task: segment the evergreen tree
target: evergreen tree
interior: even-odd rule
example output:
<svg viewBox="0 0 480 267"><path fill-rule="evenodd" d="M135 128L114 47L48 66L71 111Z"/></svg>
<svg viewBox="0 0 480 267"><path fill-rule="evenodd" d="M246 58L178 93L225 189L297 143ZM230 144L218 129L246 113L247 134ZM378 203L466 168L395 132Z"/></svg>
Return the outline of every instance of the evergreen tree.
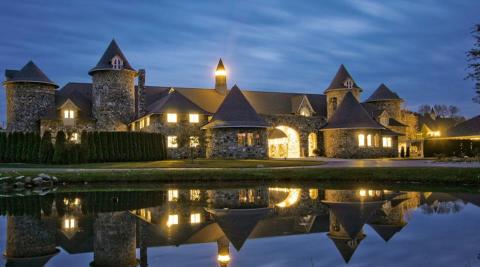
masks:
<svg viewBox="0 0 480 267"><path fill-rule="evenodd" d="M100 136L102 151L102 161L104 162L108 162L110 157L109 145L108 138L108 133L106 132L102 132L101 131Z"/></svg>
<svg viewBox="0 0 480 267"><path fill-rule="evenodd" d="M95 145L97 158L97 162L104 162L104 157L103 155L104 149L102 141L101 134L100 132L96 132L94 133L95 141Z"/></svg>
<svg viewBox="0 0 480 267"><path fill-rule="evenodd" d="M66 137L64 132L63 131L59 131L58 133L57 131L56 139L54 147L53 162L57 164L64 164L66 160L67 153L66 152Z"/></svg>
<svg viewBox="0 0 480 267"><path fill-rule="evenodd" d="M7 137L5 132L0 132L0 162L6 162L5 157L5 153L7 146Z"/></svg>
<svg viewBox="0 0 480 267"><path fill-rule="evenodd" d="M25 134L22 132L16 132L14 133L16 136L16 142L14 156L15 162L22 162L22 155L24 151L24 140Z"/></svg>
<svg viewBox="0 0 480 267"><path fill-rule="evenodd" d="M38 133L34 133L32 137L33 144L30 153L30 159L32 163L36 163L39 162L39 157L38 159L39 154L41 139L40 135Z"/></svg>
<svg viewBox="0 0 480 267"><path fill-rule="evenodd" d="M39 157L39 162L42 163L48 164L52 163L53 157L54 149L51 138L51 134L49 131L45 131L41 140L38 159Z"/></svg>
<svg viewBox="0 0 480 267"><path fill-rule="evenodd" d="M480 24L476 24L472 32L472 35L475 40L474 47L467 52L467 58L469 63L467 67L471 70L467 75L466 79L471 79L475 83L474 87L476 94L472 101L480 103Z"/></svg>
<svg viewBox="0 0 480 267"><path fill-rule="evenodd" d="M406 151L406 157L409 158L410 156L410 146L407 146Z"/></svg>
<svg viewBox="0 0 480 267"><path fill-rule="evenodd" d="M79 161L80 163L84 163L89 161L89 156L90 152L89 145L89 136L88 132L82 130L80 138L79 153Z"/></svg>
<svg viewBox="0 0 480 267"><path fill-rule="evenodd" d="M400 154L401 158L404 158L405 156L405 150L403 146L402 145Z"/></svg>

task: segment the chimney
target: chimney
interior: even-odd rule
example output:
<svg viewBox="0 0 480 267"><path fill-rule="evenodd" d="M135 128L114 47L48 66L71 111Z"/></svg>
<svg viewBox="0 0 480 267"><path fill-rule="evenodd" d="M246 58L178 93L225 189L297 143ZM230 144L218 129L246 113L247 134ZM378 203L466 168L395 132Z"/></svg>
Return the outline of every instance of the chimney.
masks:
<svg viewBox="0 0 480 267"><path fill-rule="evenodd" d="M141 117L145 115L146 111L145 102L145 77L146 73L144 69L139 69L138 72L138 77L137 96L137 102L136 100L137 105L136 110L137 108L137 117Z"/></svg>

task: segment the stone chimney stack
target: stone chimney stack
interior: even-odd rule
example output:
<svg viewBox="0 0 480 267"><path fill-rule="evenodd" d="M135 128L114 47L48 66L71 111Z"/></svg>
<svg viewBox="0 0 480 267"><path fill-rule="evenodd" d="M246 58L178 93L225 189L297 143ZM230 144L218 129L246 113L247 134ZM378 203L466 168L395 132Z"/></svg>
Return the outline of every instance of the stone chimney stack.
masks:
<svg viewBox="0 0 480 267"><path fill-rule="evenodd" d="M146 73L144 69L139 69L138 74L137 98L137 116L140 117L144 116L146 112L145 93L145 79Z"/></svg>

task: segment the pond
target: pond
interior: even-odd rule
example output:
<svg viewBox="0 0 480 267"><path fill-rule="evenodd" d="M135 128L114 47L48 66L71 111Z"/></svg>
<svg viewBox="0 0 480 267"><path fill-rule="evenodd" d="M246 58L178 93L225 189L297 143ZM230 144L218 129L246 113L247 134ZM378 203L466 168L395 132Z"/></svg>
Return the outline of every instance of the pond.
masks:
<svg viewBox="0 0 480 267"><path fill-rule="evenodd" d="M153 185L135 189L127 187L60 188L54 192L38 195L9 194L0 196L0 250L6 254L0 262L7 266L249 266L480 266L480 195L474 190L455 192L448 188L429 192L373 187L302 185L203 185Z"/></svg>

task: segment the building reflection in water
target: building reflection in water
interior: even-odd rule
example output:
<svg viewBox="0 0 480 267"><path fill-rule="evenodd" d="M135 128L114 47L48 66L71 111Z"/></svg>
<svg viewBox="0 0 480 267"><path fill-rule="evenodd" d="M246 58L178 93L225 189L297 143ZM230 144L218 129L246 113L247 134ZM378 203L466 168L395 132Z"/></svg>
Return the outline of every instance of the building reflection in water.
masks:
<svg viewBox="0 0 480 267"><path fill-rule="evenodd" d="M427 214L440 214L461 211L466 202L480 206L480 195L466 194L404 192L363 188L355 190L340 190L313 188L260 187L218 189L178 188L150 191L56 193L43 196L31 196L0 198L0 215L8 215L6 232L7 236L5 255L7 266L43 266L62 249L69 254L93 252L92 266L148 266L148 248L154 247L203 243L216 243L218 248L215 259L219 266L225 267L235 260L231 255L230 245L239 252L249 239L311 233L325 233L339 252L340 256L348 263L366 236L363 229L367 223L387 243L407 225L413 210L417 208Z"/></svg>

